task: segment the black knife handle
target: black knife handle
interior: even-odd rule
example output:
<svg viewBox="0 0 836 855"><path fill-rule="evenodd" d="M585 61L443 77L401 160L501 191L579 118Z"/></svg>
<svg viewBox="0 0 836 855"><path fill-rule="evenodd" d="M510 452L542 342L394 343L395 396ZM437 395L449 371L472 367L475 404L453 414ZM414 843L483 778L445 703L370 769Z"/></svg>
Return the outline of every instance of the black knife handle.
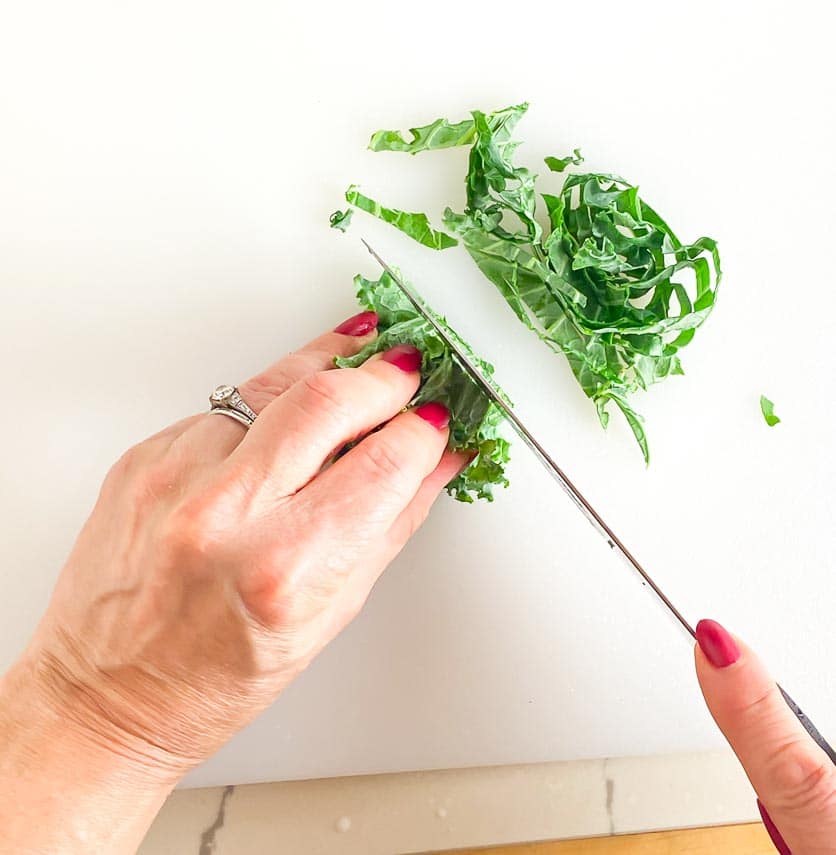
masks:
<svg viewBox="0 0 836 855"><path fill-rule="evenodd" d="M800 708L796 703L784 690L779 684L778 687L786 703L812 738L827 755L834 764L836 764L836 751L825 739L820 733L813 723Z"/></svg>

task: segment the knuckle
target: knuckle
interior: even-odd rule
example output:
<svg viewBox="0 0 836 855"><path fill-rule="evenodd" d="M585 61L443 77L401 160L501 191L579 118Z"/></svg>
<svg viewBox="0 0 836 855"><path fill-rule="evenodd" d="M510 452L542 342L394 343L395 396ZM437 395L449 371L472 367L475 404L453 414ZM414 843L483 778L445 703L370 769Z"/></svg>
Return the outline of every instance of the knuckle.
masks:
<svg viewBox="0 0 836 855"><path fill-rule="evenodd" d="M374 480L385 483L398 483L405 475L405 467L402 454L393 441L382 432L373 436L364 443L366 462L370 477Z"/></svg>
<svg viewBox="0 0 836 855"><path fill-rule="evenodd" d="M295 382L295 376L288 366L280 364L271 369L253 377L239 388L240 393L250 406L258 413L270 403L289 389Z"/></svg>
<svg viewBox="0 0 836 855"><path fill-rule="evenodd" d="M165 457L147 462L137 472L137 480L139 489L143 497L147 497L153 501L158 500L172 493L175 489L179 481L179 468L174 461Z"/></svg>
<svg viewBox="0 0 836 855"><path fill-rule="evenodd" d="M252 566L241 579L241 589L248 601L262 605L269 603L282 624L288 623L300 588L301 570L302 562L296 548L285 549L280 541L259 549Z"/></svg>
<svg viewBox="0 0 836 855"><path fill-rule="evenodd" d="M770 777L778 796L777 801L787 810L804 814L814 814L819 815L822 810L836 808L836 769L828 759L810 752L806 736L786 741L774 751L769 761Z"/></svg>
<svg viewBox="0 0 836 855"><path fill-rule="evenodd" d="M201 493L181 500L165 517L161 525L159 540L160 551L168 563L177 565L180 569L197 568L205 565L214 556L221 538L217 523L217 507L214 497L211 493Z"/></svg>
<svg viewBox="0 0 836 855"><path fill-rule="evenodd" d="M176 494L180 482L181 468L174 458L165 454L161 455L143 443L127 450L111 468L105 477L100 494L103 500L118 503L120 507L129 509L132 514L141 516L152 509L157 504Z"/></svg>
<svg viewBox="0 0 836 855"><path fill-rule="evenodd" d="M345 383L346 375L341 372L331 371L319 371L304 378L300 381L302 393L301 405L306 409L308 413L317 417L340 422L350 422L349 406L345 394L346 387ZM345 369L352 372L351 377L357 376L353 369Z"/></svg>
<svg viewBox="0 0 836 855"><path fill-rule="evenodd" d="M736 711L737 715L752 722L774 717L777 697L777 687L770 685L762 692L752 699L747 699Z"/></svg>
<svg viewBox="0 0 836 855"><path fill-rule="evenodd" d="M140 460L142 456L142 449L140 444L131 447L125 451L111 467L108 472L105 479L105 484L109 486L122 484L131 477L140 464Z"/></svg>
<svg viewBox="0 0 836 855"><path fill-rule="evenodd" d="M295 618L295 598L293 585L286 575L276 572L275 568L266 564L262 562L246 580L239 583L239 591L245 608L261 625L273 631L292 626Z"/></svg>
<svg viewBox="0 0 836 855"><path fill-rule="evenodd" d="M327 610L334 597L334 590L327 585L317 584L301 566L293 562L285 563L269 562L264 564L256 577L249 581L242 593L244 604L261 625L272 631L288 631L292 640L294 632L301 632L306 627L316 622L317 616Z"/></svg>

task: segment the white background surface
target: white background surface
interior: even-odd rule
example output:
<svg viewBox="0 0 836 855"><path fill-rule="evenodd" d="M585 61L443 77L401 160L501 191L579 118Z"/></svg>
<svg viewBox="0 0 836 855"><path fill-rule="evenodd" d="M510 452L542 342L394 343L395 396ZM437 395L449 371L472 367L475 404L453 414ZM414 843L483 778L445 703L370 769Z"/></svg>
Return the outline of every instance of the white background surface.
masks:
<svg viewBox="0 0 836 855"><path fill-rule="evenodd" d="M831 324L833 299L834 72L820 3L621 3L521 5L488 3L223 4L179 2L22 4L4 12L0 33L0 270L5 417L0 422L3 599L0 608L0 660L8 665L24 645L107 468L124 448L203 403L214 384L242 378L353 312L351 276L375 268L358 243L362 233L402 267L475 347L499 366L498 375L525 418L690 618L717 617L756 645L826 734L836 735L836 684L830 679L835 595L832 508L835 465ZM721 744L700 701L687 644L521 447L516 449L511 488L491 506L464 507L446 499L380 583L363 614L269 711L188 780L203 784L454 766L701 750ZM446 151L414 158L365 152L369 132L525 101L533 105L519 129L522 161L536 168L542 157L582 146L590 168L624 173L686 240L707 232L720 241L726 273L718 309L684 354L685 372L635 401L647 418L653 462L648 470L618 417L605 435L566 366L523 329L461 250L435 255L358 213L346 236L328 230L327 219L350 181L398 207L435 212L461 198L466 152ZM767 429L757 406L761 391L773 398L784 423Z"/></svg>

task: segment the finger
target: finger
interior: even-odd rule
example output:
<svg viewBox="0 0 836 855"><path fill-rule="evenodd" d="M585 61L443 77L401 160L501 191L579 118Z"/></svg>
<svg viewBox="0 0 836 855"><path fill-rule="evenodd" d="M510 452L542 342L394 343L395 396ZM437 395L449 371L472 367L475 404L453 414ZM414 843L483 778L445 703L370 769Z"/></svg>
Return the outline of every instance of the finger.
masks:
<svg viewBox="0 0 836 855"><path fill-rule="evenodd" d="M701 621L697 627L698 645L695 650L697 674L704 696L712 715L740 760L761 801L786 841L793 849L811 846L810 829L822 828L827 840L836 839L836 767L813 740L786 704L776 684L754 652L714 621Z"/></svg>
<svg viewBox="0 0 836 855"><path fill-rule="evenodd" d="M277 397L289 389L297 382L320 371L334 368L334 356L348 357L356 354L375 337L378 320L376 312L361 312L340 324L334 331L327 333L278 361L264 371L239 386L239 391L244 399L255 412L259 413Z"/></svg>
<svg viewBox="0 0 836 855"><path fill-rule="evenodd" d="M379 542L414 499L427 479L438 467L447 444L449 414L443 405L432 403L399 415L380 430L367 437L310 484L305 490L306 498L320 508L323 516L336 521L345 530L341 535L344 541L354 543Z"/></svg>
<svg viewBox="0 0 836 855"><path fill-rule="evenodd" d="M324 334L298 350L287 355L239 386L239 392L245 402L259 415L276 398L301 380L318 372L334 368L334 357L354 355L375 338L378 318L375 312L361 312L338 325L334 331ZM213 462L226 457L242 441L247 429L230 418L204 414L206 418L201 419L191 430L189 438Z"/></svg>
<svg viewBox="0 0 836 855"><path fill-rule="evenodd" d="M392 558L425 521L432 506L447 484L453 480L469 465L473 458L472 452L456 451L445 451L436 467L423 481L417 492L409 504L401 513L392 525L389 535L393 550Z"/></svg>
<svg viewBox="0 0 836 855"><path fill-rule="evenodd" d="M268 498L271 502L294 493L311 480L338 448L386 422L399 412L415 394L420 381L421 352L412 345L399 345L372 358L358 368L318 372L303 379L269 405L251 428L244 440L229 457L228 464L240 476L265 484Z"/></svg>

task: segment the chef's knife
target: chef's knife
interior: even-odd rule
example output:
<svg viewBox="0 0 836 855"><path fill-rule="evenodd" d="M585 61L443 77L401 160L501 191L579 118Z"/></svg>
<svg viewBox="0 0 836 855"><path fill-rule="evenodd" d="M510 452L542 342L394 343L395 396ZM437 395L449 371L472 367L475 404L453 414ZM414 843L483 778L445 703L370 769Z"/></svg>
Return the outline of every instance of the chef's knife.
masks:
<svg viewBox="0 0 836 855"><path fill-rule="evenodd" d="M461 367L492 403L500 409L514 430L596 530L604 537L611 549L615 550L639 576L642 584L650 589L692 639L696 639L696 634L692 626L653 580L643 567L540 443L477 367L453 340L424 303L421 297L385 262L367 242L362 240L366 248L422 317L431 325L438 336L455 357ZM813 739L827 754L836 765L836 752L821 735L811 721L785 691L779 686L782 695L790 708Z"/></svg>

